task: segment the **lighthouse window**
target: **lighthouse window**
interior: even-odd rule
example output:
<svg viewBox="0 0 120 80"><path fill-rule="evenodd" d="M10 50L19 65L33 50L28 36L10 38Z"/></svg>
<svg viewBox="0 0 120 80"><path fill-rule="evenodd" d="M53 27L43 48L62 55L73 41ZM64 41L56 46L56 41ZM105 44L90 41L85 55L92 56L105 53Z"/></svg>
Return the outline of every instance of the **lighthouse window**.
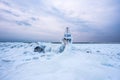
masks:
<svg viewBox="0 0 120 80"><path fill-rule="evenodd" d="M70 34L66 34L63 36L67 37L71 37L71 35Z"/></svg>

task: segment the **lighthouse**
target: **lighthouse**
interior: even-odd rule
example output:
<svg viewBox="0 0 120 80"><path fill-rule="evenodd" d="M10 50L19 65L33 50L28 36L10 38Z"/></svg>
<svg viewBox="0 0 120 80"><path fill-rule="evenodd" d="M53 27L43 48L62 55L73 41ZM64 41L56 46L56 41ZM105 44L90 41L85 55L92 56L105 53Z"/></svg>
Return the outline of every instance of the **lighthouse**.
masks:
<svg viewBox="0 0 120 80"><path fill-rule="evenodd" d="M64 51L71 51L72 45L71 46L72 42L72 35L71 35L69 27L66 27L64 35L62 39L62 44L59 49L58 52L62 53Z"/></svg>
<svg viewBox="0 0 120 80"><path fill-rule="evenodd" d="M66 27L64 35L63 40L62 40L64 45L67 45L72 44L72 35L71 35L69 27Z"/></svg>

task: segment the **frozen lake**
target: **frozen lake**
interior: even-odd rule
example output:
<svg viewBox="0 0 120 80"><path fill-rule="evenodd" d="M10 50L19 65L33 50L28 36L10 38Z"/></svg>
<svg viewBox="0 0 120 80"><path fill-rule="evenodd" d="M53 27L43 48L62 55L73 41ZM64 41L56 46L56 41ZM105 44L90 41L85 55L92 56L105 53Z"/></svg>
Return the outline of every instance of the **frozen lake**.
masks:
<svg viewBox="0 0 120 80"><path fill-rule="evenodd" d="M60 44L44 43L41 42L37 43L30 43L14 42L12 43L8 42L2 43L1 41L0 46L0 80L120 80L120 44L73 44L71 48L71 49L66 48L64 52L60 53L57 52L58 47L59 49ZM42 53L34 52L34 48L39 45L45 45L46 47L45 53Z"/></svg>

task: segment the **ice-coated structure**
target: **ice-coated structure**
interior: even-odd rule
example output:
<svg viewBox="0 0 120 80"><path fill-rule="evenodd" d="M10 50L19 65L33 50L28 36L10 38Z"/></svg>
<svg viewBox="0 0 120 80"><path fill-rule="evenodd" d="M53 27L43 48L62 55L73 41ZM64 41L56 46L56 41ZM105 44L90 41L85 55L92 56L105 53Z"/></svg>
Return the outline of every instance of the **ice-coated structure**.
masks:
<svg viewBox="0 0 120 80"><path fill-rule="evenodd" d="M66 45L72 44L72 35L71 35L69 27L66 27L66 28L63 39L62 38L62 42L65 46Z"/></svg>
<svg viewBox="0 0 120 80"><path fill-rule="evenodd" d="M61 53L66 50L67 50L67 51L71 49L72 40L72 36L70 32L69 27L66 27L66 29L64 35L62 39L62 44L54 51L57 53ZM46 51L47 46L43 45L39 45L34 48L34 52L45 53L48 51L48 50ZM50 53L52 48L49 48L49 51Z"/></svg>
<svg viewBox="0 0 120 80"><path fill-rule="evenodd" d="M71 35L69 27L66 27L65 34L64 32L64 37L62 39L62 43L60 47L58 52L60 52L60 53L64 51L70 51L72 46L72 35Z"/></svg>

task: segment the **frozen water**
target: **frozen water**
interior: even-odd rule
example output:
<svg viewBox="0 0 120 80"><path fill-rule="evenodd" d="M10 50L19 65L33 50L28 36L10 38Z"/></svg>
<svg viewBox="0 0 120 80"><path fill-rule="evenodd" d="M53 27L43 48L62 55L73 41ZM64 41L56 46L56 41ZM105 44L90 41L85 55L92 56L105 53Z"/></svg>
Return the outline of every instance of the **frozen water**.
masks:
<svg viewBox="0 0 120 80"><path fill-rule="evenodd" d="M63 53L58 53L58 49L60 48L60 44L45 43L41 42L33 43L13 42L14 43L8 42L2 43L1 41L0 46L0 80L119 80L120 78L120 44L73 44L73 45L70 50L69 46L68 48L67 46ZM40 53L34 52L34 48L40 45L44 45L46 46L45 53Z"/></svg>

